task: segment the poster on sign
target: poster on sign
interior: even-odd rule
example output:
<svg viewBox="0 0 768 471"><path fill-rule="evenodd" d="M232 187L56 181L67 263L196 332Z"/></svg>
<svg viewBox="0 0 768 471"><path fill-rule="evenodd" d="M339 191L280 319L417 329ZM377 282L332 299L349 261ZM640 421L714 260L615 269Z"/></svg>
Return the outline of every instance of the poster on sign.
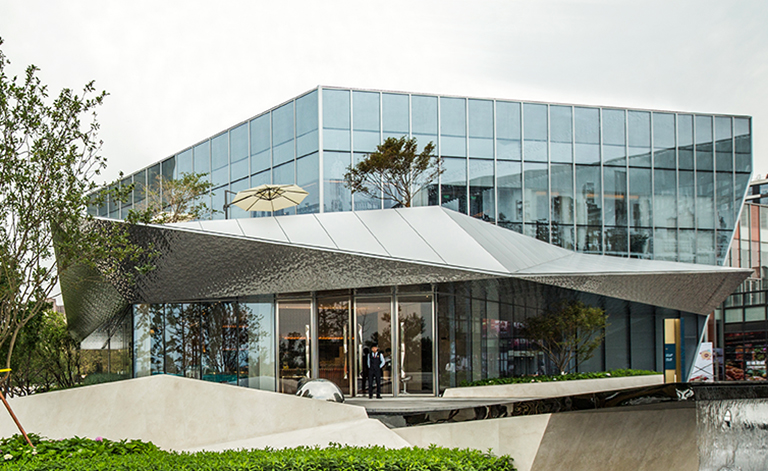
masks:
<svg viewBox="0 0 768 471"><path fill-rule="evenodd" d="M689 381L695 381L714 382L713 352L713 347L712 342L702 342L699 347L695 361L693 370Z"/></svg>

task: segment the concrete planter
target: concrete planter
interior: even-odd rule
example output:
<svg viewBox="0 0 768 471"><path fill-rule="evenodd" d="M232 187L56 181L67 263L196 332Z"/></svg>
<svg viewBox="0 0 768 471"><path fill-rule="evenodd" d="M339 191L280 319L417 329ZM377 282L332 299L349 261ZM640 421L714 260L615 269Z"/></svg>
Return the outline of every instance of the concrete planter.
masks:
<svg viewBox="0 0 768 471"><path fill-rule="evenodd" d="M652 375L608 378L532 383L522 383L516 384L450 388L444 392L443 397L450 398L476 398L487 397L510 398L535 398L554 397L585 394L607 391L663 384L663 375Z"/></svg>

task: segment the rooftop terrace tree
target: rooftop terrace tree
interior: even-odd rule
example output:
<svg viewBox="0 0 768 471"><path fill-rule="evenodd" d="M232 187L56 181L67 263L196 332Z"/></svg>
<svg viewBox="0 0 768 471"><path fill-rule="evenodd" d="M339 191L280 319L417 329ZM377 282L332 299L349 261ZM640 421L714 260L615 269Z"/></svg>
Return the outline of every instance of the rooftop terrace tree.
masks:
<svg viewBox="0 0 768 471"><path fill-rule="evenodd" d="M27 67L23 77L10 77L5 73L9 62L0 49L0 348L5 353L4 366L9 367L14 346L21 330L30 320L44 311L62 273L77 266L88 265L108 273L129 264L139 273L153 269L149 257L154 253L151 247L140 247L129 242L128 225L98 225L86 211L88 204L98 204L104 200L106 192L95 193L97 186L94 179L105 166L105 159L98 154L101 142L97 138L98 125L94 110L103 103L106 93L96 91L93 82L86 84L80 93L65 88L54 98L49 97L48 90L37 76L38 69L34 66ZM122 199L130 188L111 190L111 198Z"/></svg>
<svg viewBox="0 0 768 471"><path fill-rule="evenodd" d="M354 193L358 192L374 198L384 197L392 200L397 206L410 207L416 195L438 179L439 175L444 171L441 158L434 155L435 146L431 141L418 153L417 139L404 137L399 138L389 137L372 152L355 165L349 167L344 175L345 185Z"/></svg>

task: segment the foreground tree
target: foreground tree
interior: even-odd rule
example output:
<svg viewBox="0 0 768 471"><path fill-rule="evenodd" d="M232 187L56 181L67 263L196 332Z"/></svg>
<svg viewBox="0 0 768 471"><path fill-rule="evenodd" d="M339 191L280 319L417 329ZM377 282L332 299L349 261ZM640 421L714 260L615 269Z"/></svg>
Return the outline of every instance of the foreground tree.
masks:
<svg viewBox="0 0 768 471"><path fill-rule="evenodd" d="M143 248L130 243L127 225L99 225L87 212L87 205L103 203L106 193L93 194L97 187L94 179L105 166L105 159L97 154L101 144L97 137L98 125L94 111L105 99L105 92L96 92L92 81L79 94L67 88L50 100L47 88L36 75L38 68L28 66L22 79L8 77L5 70L9 62L0 49L0 348L5 354L5 368L10 366L12 354L20 332L31 320L43 312L61 274L77 266L88 265L110 275L121 267L136 268L130 273L141 273L151 270L152 247ZM111 190L111 198L122 199L130 188Z"/></svg>
<svg viewBox="0 0 768 471"><path fill-rule="evenodd" d="M417 139L404 137L398 138L389 137L381 144L377 146L377 151L369 154L357 164L348 168L344 176L345 186L354 193L358 192L374 198L382 197L393 200L397 206L410 207L415 196L429 185L435 182L444 171L441 158L434 155L435 145L430 141L419 154L417 151Z"/></svg>
<svg viewBox="0 0 768 471"><path fill-rule="evenodd" d="M538 344L544 353L562 374L572 371L580 363L590 359L605 337L605 328L607 324L607 316L602 308L590 307L579 301L564 301L538 315L525 320L525 334L528 339Z"/></svg>
<svg viewBox="0 0 768 471"><path fill-rule="evenodd" d="M158 174L156 181L147 188L146 197L141 207L132 210L136 219L150 221L156 224L163 224L190 221L203 218L214 212L200 197L208 194L213 184L205 178L207 174L184 173L177 179L168 179Z"/></svg>

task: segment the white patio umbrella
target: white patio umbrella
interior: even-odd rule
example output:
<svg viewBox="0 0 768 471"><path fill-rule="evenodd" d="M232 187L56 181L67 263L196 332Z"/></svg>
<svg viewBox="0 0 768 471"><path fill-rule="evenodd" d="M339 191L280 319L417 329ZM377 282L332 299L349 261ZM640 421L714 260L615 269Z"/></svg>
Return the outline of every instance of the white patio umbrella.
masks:
<svg viewBox="0 0 768 471"><path fill-rule="evenodd" d="M285 185L265 184L256 187L238 192L230 204L235 205L247 211L269 211L273 212L282 209L298 205L309 193L297 185Z"/></svg>

